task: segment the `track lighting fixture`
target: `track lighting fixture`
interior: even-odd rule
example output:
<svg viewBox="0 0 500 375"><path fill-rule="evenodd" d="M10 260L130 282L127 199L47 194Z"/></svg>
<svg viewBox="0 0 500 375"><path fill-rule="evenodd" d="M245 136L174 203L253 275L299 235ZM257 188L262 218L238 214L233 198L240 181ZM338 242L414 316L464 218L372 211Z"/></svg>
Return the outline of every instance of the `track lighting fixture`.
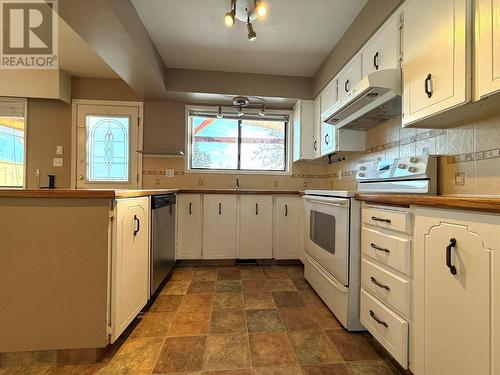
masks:
<svg viewBox="0 0 500 375"><path fill-rule="evenodd" d="M222 119L223 117L222 111L222 107L220 106L218 106L218 110L217 117L218 119Z"/></svg>
<svg viewBox="0 0 500 375"><path fill-rule="evenodd" d="M237 112L238 117L240 117L244 116L244 113L241 106L239 107L238 108L238 114Z"/></svg>
<svg viewBox="0 0 500 375"><path fill-rule="evenodd" d="M231 8L225 15L224 20L225 24L228 28L232 27L237 20L241 22L247 22L248 40L253 41L257 38L257 34L254 29L252 22L261 17L265 17L267 13L267 7L264 0L231 0Z"/></svg>
<svg viewBox="0 0 500 375"><path fill-rule="evenodd" d="M264 117L265 117L266 113L265 112L265 107L264 103L261 107L260 111L259 112L259 116Z"/></svg>
<svg viewBox="0 0 500 375"><path fill-rule="evenodd" d="M252 22L251 24L249 17L247 23L248 37L249 41L254 41L257 37L257 35L253 28Z"/></svg>

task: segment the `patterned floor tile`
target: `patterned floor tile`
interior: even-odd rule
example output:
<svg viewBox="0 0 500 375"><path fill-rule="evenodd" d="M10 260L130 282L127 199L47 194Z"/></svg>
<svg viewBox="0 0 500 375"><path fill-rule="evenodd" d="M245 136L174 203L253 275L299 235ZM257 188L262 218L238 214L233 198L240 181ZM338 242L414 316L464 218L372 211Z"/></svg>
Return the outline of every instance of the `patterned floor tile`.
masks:
<svg viewBox="0 0 500 375"><path fill-rule="evenodd" d="M217 269L215 268L207 268L209 269L204 269L196 270L193 277L193 280L202 281L215 281L217 278Z"/></svg>
<svg viewBox="0 0 500 375"><path fill-rule="evenodd" d="M217 293L214 295L213 310L238 309L243 309L244 304L243 303L243 295L238 293Z"/></svg>
<svg viewBox="0 0 500 375"><path fill-rule="evenodd" d="M210 312L186 312L178 313L175 318L173 322L170 330L168 334L170 336L198 336L207 334L209 329L210 321Z"/></svg>
<svg viewBox="0 0 500 375"><path fill-rule="evenodd" d="M271 293L267 292L262 292L260 293L246 293L242 296L244 296L245 305L245 309L270 309L277 308L273 298Z"/></svg>
<svg viewBox="0 0 500 375"><path fill-rule="evenodd" d="M288 331L289 338L296 354L298 362L302 365L317 364L341 362L342 358L340 354L333 346L323 331L319 330L303 330L301 331Z"/></svg>
<svg viewBox="0 0 500 375"><path fill-rule="evenodd" d="M241 276L241 279L264 279L265 277L264 273L262 269L263 268L252 267L248 267L250 268L241 268L240 272Z"/></svg>
<svg viewBox="0 0 500 375"><path fill-rule="evenodd" d="M187 291L191 281L189 280L179 280L175 281L169 281L160 292L161 295L182 295L186 294L186 290Z"/></svg>
<svg viewBox="0 0 500 375"><path fill-rule="evenodd" d="M272 294L275 302L278 307L305 307L305 305L303 301L298 292L273 292Z"/></svg>
<svg viewBox="0 0 500 375"><path fill-rule="evenodd" d="M196 293L213 293L215 285L215 281L207 281L193 280L189 286L187 290L188 295L189 294Z"/></svg>
<svg viewBox="0 0 500 375"><path fill-rule="evenodd" d="M250 366L250 356L248 338L246 334L231 334L229 335L218 335L208 336L207 340L204 364L204 370L221 370L249 368Z"/></svg>
<svg viewBox="0 0 500 375"><path fill-rule="evenodd" d="M326 333L331 341L340 353L345 361L358 361L380 359L380 356L374 347L369 336L365 333L360 333L348 332L343 329L335 329L333 330L327 330Z"/></svg>
<svg viewBox="0 0 500 375"><path fill-rule="evenodd" d="M191 268L177 268L173 270L170 281L171 280L190 280L192 279L195 272L195 270Z"/></svg>
<svg viewBox="0 0 500 375"><path fill-rule="evenodd" d="M295 278L297 279L292 279L292 281L294 285L297 290L312 290L312 288L308 282L305 279L301 278Z"/></svg>
<svg viewBox="0 0 500 375"><path fill-rule="evenodd" d="M302 375L302 372L300 367L263 367L261 368L254 368L253 373L255 375Z"/></svg>
<svg viewBox="0 0 500 375"><path fill-rule="evenodd" d="M396 375L401 373L389 365L382 360L379 361L358 362L348 363L347 366L349 370L349 375Z"/></svg>
<svg viewBox="0 0 500 375"><path fill-rule="evenodd" d="M131 338L144 337L165 337L167 334L172 324L175 314L176 313L170 312L148 312L143 316L138 324L134 329L130 336Z"/></svg>
<svg viewBox="0 0 500 375"><path fill-rule="evenodd" d="M265 273L266 278L273 279L286 279L289 277L287 272L286 271L283 267L276 267L270 266L272 267L264 267L263 269L264 275Z"/></svg>
<svg viewBox="0 0 500 375"><path fill-rule="evenodd" d="M153 367L164 340L163 338L128 338L120 348L116 354L108 364L99 372L104 375L129 374L143 374L150 373Z"/></svg>
<svg viewBox="0 0 500 375"><path fill-rule="evenodd" d="M259 332L269 332L282 331L284 330L284 326L279 314L278 310L274 309L264 309L260 310L246 310L246 317L248 329L248 332L252 333Z"/></svg>
<svg viewBox="0 0 500 375"><path fill-rule="evenodd" d="M213 298L213 294L201 293L194 293L192 294L186 294L183 299L179 308L179 311L200 311L204 310L207 311L211 310L212 306Z"/></svg>
<svg viewBox="0 0 500 375"><path fill-rule="evenodd" d="M150 309L150 312L174 312L178 310L183 298L183 295L163 295L159 294L155 301Z"/></svg>
<svg viewBox="0 0 500 375"><path fill-rule="evenodd" d="M167 338L160 353L153 372L158 373L180 372L199 371L202 369L206 343L206 338L202 336L198 337L177 337Z"/></svg>
<svg viewBox="0 0 500 375"><path fill-rule="evenodd" d="M249 279L247 280L242 280L243 292L246 293L254 293L268 291L267 287L266 286L266 281L268 280L262 279Z"/></svg>
<svg viewBox="0 0 500 375"><path fill-rule="evenodd" d="M343 329L342 325L337 319L327 306L323 304L324 305L316 305L310 309L310 313L322 329Z"/></svg>
<svg viewBox="0 0 500 375"><path fill-rule="evenodd" d="M210 331L209 329L210 334L218 334L241 333L246 333L247 331L244 310L220 310L218 311L213 311L211 320Z"/></svg>
<svg viewBox="0 0 500 375"><path fill-rule="evenodd" d="M217 272L217 280L240 280L241 278L240 271L237 269L219 269Z"/></svg>
<svg viewBox="0 0 500 375"><path fill-rule="evenodd" d="M249 335L250 348L252 359L252 363L254 367L283 367L296 365L296 359L292 348L285 333L281 332L276 332L274 333L255 333Z"/></svg>
<svg viewBox="0 0 500 375"><path fill-rule="evenodd" d="M315 329L320 328L314 319L309 313L309 308L305 307L306 308L280 308L280 314L283 321L288 331L289 330Z"/></svg>
<svg viewBox="0 0 500 375"><path fill-rule="evenodd" d="M215 292L218 293L241 293L242 291L242 285L240 280L220 280L216 282L215 287Z"/></svg>
<svg viewBox="0 0 500 375"><path fill-rule="evenodd" d="M271 292L282 292L297 291L297 290L291 279L268 279L267 281L266 279L265 289Z"/></svg>
<svg viewBox="0 0 500 375"><path fill-rule="evenodd" d="M302 373L305 375L350 375L348 369L346 365L342 363L337 363L339 364L315 365L302 366Z"/></svg>

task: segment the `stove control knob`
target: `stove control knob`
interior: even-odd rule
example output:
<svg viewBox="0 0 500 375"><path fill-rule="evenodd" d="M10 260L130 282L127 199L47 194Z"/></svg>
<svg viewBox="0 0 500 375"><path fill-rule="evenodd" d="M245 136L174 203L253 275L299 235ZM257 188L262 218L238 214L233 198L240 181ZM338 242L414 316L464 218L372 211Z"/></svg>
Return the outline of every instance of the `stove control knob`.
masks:
<svg viewBox="0 0 500 375"><path fill-rule="evenodd" d="M410 159L410 163L414 163L413 164L418 162L418 158L416 157L411 157Z"/></svg>
<svg viewBox="0 0 500 375"><path fill-rule="evenodd" d="M412 173L416 172L417 169L416 168L411 166L411 167L408 168L408 171Z"/></svg>
<svg viewBox="0 0 500 375"><path fill-rule="evenodd" d="M366 170L366 167L364 166L360 166L359 169L362 170Z"/></svg>
<svg viewBox="0 0 500 375"><path fill-rule="evenodd" d="M359 173L358 176L361 177L365 177L365 173Z"/></svg>
<svg viewBox="0 0 500 375"><path fill-rule="evenodd" d="M403 163L401 163L397 165L398 169L406 169L407 166Z"/></svg>

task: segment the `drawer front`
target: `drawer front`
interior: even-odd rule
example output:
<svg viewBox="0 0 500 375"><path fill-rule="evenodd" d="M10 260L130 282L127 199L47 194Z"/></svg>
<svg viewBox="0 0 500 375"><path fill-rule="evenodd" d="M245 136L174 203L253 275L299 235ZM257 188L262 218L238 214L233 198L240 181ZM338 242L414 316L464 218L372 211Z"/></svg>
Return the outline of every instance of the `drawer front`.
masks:
<svg viewBox="0 0 500 375"><path fill-rule="evenodd" d="M360 317L362 323L375 338L394 358L403 368L408 369L408 322L380 302L362 288L360 302Z"/></svg>
<svg viewBox="0 0 500 375"><path fill-rule="evenodd" d="M399 211L395 211L379 209L368 207L364 207L362 211L362 221L367 224L375 226L381 228L392 230L409 234L411 233L411 225L410 214L406 212Z"/></svg>
<svg viewBox="0 0 500 375"><path fill-rule="evenodd" d="M374 259L407 275L410 275L411 252L410 254L411 242L410 240L391 235L372 229L364 227L362 230L362 239L361 248L362 254L369 256Z"/></svg>
<svg viewBox="0 0 500 375"><path fill-rule="evenodd" d="M361 266L361 286L375 296L381 301L389 305L397 311L407 317L410 315L410 281L398 276L375 264L365 259L362 259Z"/></svg>

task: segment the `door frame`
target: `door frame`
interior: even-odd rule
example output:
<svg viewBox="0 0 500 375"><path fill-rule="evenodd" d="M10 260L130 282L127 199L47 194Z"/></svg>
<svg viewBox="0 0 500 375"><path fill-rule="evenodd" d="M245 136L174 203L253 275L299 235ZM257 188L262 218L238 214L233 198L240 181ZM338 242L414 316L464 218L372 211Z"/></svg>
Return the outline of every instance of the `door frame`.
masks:
<svg viewBox="0 0 500 375"><path fill-rule="evenodd" d="M133 107L137 107L139 112L139 117L138 119L139 123L138 146L136 151L143 151L143 147L144 115L144 103L137 101L123 101L101 100L73 99L72 102L71 138L71 189L76 189L77 181L76 182L77 176L77 105L97 105L110 106ZM137 159L137 172L139 176L138 188L142 188L143 176L143 158L142 156Z"/></svg>

